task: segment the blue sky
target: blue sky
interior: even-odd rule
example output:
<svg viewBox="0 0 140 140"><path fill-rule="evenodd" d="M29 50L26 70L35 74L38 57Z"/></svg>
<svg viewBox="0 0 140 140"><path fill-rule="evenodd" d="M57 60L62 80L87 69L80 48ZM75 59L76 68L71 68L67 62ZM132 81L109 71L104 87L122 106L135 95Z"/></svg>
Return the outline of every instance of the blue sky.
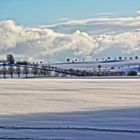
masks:
<svg viewBox="0 0 140 140"><path fill-rule="evenodd" d="M35 25L50 24L54 24L60 22L59 19L64 18L78 19L99 17L98 16L100 15L97 13L108 12L113 13L112 16L115 17L121 17L136 16L136 11L140 9L140 0L0 0L0 20L7 19L12 19L16 21L17 23L27 25Z"/></svg>
<svg viewBox="0 0 140 140"><path fill-rule="evenodd" d="M10 53L14 54L18 60L24 59L25 57L29 60L46 60L46 58L51 62L64 62L67 57L73 59L75 58L79 60L93 60L97 58L106 58L108 55L112 58L120 56L127 57L133 56L140 55L140 38L139 40L140 32L140 0L0 0L0 52L1 56ZM43 26L44 28L40 25L52 25L55 24L55 26ZM66 18L70 20L69 22L66 22ZM96 18L100 17L100 20L96 19ZM108 19L104 17L109 16ZM57 24L62 22L64 24Z"/></svg>

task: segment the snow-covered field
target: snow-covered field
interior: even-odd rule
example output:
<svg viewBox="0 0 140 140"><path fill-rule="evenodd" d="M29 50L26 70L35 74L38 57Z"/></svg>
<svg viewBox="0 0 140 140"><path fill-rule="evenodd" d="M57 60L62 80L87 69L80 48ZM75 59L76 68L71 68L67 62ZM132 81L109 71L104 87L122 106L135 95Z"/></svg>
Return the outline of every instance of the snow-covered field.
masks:
<svg viewBox="0 0 140 140"><path fill-rule="evenodd" d="M0 84L0 140L6 140L4 139L15 140L83 140L140 140L140 79L124 79L126 80L118 79L107 79L109 80L103 79L100 80L96 79L5 79L7 80L1 79Z"/></svg>
<svg viewBox="0 0 140 140"><path fill-rule="evenodd" d="M114 61L116 60L112 61L114 60L106 61L100 61L83 62L67 63L62 63L50 64L55 67L55 66L59 68L68 69L72 69L70 68L74 69L87 70L91 70L91 71L95 70L99 70L98 66L101 65L101 70L119 71L121 70L123 71L127 71L134 70L134 69L138 71L140 70L138 70L140 66L140 59L135 60L135 59L133 60L126 60L120 61L118 60ZM110 69L113 67L115 69Z"/></svg>

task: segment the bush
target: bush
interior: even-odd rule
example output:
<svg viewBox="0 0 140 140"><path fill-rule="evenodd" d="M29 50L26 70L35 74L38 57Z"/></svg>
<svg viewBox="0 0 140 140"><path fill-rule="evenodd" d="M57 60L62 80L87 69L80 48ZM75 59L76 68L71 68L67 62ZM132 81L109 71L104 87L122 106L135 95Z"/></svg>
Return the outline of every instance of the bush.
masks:
<svg viewBox="0 0 140 140"><path fill-rule="evenodd" d="M130 76L137 76L137 72L135 71L130 71L130 73L129 71L127 75Z"/></svg>

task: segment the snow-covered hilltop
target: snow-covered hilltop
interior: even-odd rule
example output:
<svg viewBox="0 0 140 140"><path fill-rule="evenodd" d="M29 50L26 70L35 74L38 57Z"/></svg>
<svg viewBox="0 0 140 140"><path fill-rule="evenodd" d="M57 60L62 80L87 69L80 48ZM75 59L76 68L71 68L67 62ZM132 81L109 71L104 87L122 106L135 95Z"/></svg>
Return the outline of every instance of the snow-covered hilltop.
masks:
<svg viewBox="0 0 140 140"><path fill-rule="evenodd" d="M100 74L101 77L103 72L104 73L106 72L110 73L110 75L116 72L117 73L121 72L120 75L122 72L122 75L140 75L140 59L134 59L130 60L116 60L100 61L83 62L75 62L61 63L57 63L50 65L56 67L63 69L69 69L80 70L84 70L92 72L100 72L101 76ZM106 76L108 75L103 75Z"/></svg>

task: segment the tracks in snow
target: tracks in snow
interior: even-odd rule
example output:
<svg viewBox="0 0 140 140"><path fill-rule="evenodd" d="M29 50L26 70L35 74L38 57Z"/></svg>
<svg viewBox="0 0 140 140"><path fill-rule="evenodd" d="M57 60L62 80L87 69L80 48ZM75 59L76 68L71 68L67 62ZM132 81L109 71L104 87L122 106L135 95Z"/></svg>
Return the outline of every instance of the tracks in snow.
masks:
<svg viewBox="0 0 140 140"><path fill-rule="evenodd" d="M40 130L44 131L44 130L48 131L52 130L53 131L57 130L58 131L62 131L60 130L67 131L72 131L70 130L75 131L91 131L102 132L106 132L121 133L135 133L140 134L140 130L128 129L117 129L105 128L101 128L85 127L26 127L22 126L24 127L12 126L0 126L1 131L2 129L5 130L31 130L35 131Z"/></svg>
<svg viewBox="0 0 140 140"><path fill-rule="evenodd" d="M24 138L20 138L6 137L0 137L0 140L71 140L69 139L45 139L31 138L26 138L28 137Z"/></svg>

